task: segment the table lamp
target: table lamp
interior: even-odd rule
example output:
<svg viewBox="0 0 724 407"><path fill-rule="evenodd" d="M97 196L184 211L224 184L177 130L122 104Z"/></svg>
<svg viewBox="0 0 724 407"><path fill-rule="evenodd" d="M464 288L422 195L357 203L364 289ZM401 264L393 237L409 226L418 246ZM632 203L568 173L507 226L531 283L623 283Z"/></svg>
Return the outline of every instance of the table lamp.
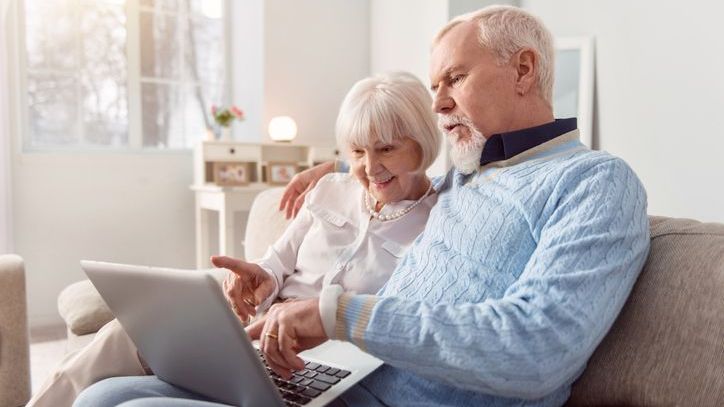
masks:
<svg viewBox="0 0 724 407"><path fill-rule="evenodd" d="M278 116L272 118L269 124L268 129L269 135L272 140L276 142L290 142L297 136L297 126L294 120L288 116Z"/></svg>

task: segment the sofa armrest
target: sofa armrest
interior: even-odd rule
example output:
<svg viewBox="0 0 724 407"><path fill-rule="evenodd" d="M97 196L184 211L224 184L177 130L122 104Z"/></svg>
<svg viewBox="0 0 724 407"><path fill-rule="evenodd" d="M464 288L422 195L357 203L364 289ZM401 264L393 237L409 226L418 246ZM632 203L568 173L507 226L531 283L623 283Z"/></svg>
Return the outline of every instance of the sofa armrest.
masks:
<svg viewBox="0 0 724 407"><path fill-rule="evenodd" d="M29 339L27 319L27 309L24 266L23 261L18 255L0 255L0 406L22 406L29 400L31 391L30 378L29 349Z"/></svg>

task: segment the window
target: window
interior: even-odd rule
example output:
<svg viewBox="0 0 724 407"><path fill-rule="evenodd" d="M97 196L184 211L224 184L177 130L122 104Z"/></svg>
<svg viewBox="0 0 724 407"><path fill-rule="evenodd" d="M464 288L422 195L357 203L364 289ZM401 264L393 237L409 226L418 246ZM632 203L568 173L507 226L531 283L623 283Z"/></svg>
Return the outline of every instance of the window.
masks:
<svg viewBox="0 0 724 407"><path fill-rule="evenodd" d="M133 148L175 149L191 147L210 126L210 105L223 103L227 96L226 29L224 21L224 0L26 0L24 4L26 53L25 66L27 113L26 150Z"/></svg>

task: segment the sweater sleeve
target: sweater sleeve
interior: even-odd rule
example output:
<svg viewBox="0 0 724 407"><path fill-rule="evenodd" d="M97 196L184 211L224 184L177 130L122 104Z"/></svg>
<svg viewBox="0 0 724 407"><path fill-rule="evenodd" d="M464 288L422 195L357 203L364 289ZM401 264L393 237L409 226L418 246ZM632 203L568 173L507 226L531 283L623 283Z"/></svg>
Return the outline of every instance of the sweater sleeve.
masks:
<svg viewBox="0 0 724 407"><path fill-rule="evenodd" d="M537 224L538 244L518 280L509 287L502 297L477 303L452 304L428 302L401 298L343 294L338 301L335 337L352 342L391 365L449 385L500 396L533 399L544 396L575 378L611 326L629 294L648 254L649 238L645 191L632 171L621 160L609 160L579 174L578 179L559 183L550 208ZM439 264L439 273L455 272Z"/></svg>

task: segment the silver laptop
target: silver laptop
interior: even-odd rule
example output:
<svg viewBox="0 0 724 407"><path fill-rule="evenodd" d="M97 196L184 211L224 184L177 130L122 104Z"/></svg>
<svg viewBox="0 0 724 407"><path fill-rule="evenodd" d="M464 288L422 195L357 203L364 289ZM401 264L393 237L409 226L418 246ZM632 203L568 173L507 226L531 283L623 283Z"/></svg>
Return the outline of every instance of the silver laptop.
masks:
<svg viewBox="0 0 724 407"><path fill-rule="evenodd" d="M365 353L352 344L332 340L299 355L306 361L305 370L295 373L292 379L287 381L273 373L265 364L234 313L230 310L219 285L211 270L183 270L89 261L81 261L81 266L139 350L155 374L162 380L223 403L239 406L324 406L382 364L380 360Z"/></svg>

